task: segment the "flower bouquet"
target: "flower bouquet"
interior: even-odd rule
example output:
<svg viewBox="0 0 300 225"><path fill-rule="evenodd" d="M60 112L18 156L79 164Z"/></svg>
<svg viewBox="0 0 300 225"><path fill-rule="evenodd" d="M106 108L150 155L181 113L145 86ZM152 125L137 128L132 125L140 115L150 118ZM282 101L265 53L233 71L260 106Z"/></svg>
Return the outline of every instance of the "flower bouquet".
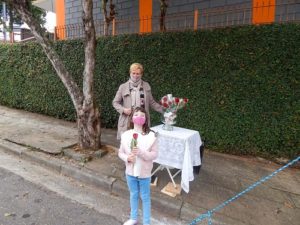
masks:
<svg viewBox="0 0 300 225"><path fill-rule="evenodd" d="M163 129L171 131L172 129L173 131L173 126L176 122L175 120L177 116L176 114L178 110L186 106L188 102L188 100L187 98L183 98L173 97L172 94L168 94L168 95L162 97L160 101L160 103L163 107L164 108L164 112L162 121L164 124Z"/></svg>

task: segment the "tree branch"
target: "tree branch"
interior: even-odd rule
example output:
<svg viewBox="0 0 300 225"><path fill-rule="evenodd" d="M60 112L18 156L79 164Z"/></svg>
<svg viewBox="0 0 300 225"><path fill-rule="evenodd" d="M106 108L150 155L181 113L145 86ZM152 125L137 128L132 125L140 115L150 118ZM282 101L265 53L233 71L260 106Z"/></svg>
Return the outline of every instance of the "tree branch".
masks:
<svg viewBox="0 0 300 225"><path fill-rule="evenodd" d="M31 31L39 44L41 45L43 50L51 62L59 77L63 83L67 90L71 98L76 111L79 111L82 105L83 95L80 90L78 86L69 73L60 59L59 55L54 51L53 45L51 41L45 36L45 31L38 22L34 19L30 10L31 4L30 0L2 0L5 2L13 6L16 12L21 16L23 21L30 27Z"/></svg>

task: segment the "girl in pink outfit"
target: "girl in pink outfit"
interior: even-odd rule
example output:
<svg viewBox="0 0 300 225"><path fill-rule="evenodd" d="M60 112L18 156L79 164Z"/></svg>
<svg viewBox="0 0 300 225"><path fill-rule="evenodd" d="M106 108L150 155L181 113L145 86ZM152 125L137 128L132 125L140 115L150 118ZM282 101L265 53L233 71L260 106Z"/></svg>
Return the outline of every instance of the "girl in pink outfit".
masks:
<svg viewBox="0 0 300 225"><path fill-rule="evenodd" d="M130 219L122 225L137 225L139 196L141 197L143 209L143 224L146 225L150 224L151 212L150 184L151 180L151 171L153 167L153 160L157 158L158 153L155 133L150 131L147 120L145 109L139 107L134 110L130 120L130 129L123 133L121 137L121 145L119 151L119 157L126 163L126 177L128 186L130 193L130 206L131 208Z"/></svg>

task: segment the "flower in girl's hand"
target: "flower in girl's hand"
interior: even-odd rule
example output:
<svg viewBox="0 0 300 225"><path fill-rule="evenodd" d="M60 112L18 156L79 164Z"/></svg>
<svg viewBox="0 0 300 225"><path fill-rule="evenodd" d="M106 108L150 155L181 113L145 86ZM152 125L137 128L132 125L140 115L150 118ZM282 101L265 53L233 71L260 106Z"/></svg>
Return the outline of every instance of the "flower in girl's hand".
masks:
<svg viewBox="0 0 300 225"><path fill-rule="evenodd" d="M133 137L131 141L131 150L135 147L137 147L137 143L138 133L133 133Z"/></svg>

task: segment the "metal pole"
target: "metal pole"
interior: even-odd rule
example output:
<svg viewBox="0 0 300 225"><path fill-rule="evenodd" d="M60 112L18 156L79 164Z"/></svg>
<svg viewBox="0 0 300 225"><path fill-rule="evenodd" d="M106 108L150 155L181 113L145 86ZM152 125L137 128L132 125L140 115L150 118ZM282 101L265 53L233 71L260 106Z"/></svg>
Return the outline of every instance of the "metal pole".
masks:
<svg viewBox="0 0 300 225"><path fill-rule="evenodd" d="M198 15L199 13L197 8L194 12L194 30L197 30L198 26Z"/></svg>
<svg viewBox="0 0 300 225"><path fill-rule="evenodd" d="M112 35L115 36L116 32L115 22L117 22L115 20L117 19L113 18L112 23Z"/></svg>

